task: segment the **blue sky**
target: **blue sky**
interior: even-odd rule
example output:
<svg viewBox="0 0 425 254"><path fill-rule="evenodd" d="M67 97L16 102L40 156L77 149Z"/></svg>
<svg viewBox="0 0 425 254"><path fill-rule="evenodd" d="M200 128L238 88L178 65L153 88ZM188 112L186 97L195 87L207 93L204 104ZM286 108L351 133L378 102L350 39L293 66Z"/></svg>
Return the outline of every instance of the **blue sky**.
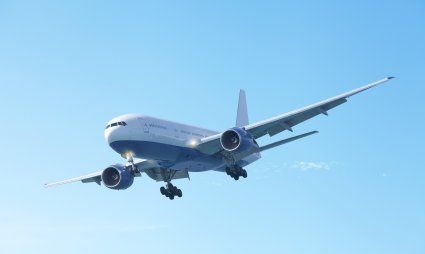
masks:
<svg viewBox="0 0 425 254"><path fill-rule="evenodd" d="M424 130L425 4L421 1L209 1L0 1L0 77L2 182L0 189L0 244L2 253L113 253L120 251L152 253L367 253L424 253L425 215L423 150ZM159 195L160 185L143 176L127 191L114 191L92 184L73 184L53 189L43 189L43 183L96 171L123 160L108 147L103 137L104 124L115 116L126 113L141 113L222 131L234 124L238 90L246 89L251 122L256 121L333 96L390 75L398 77L389 83L352 98L348 103L330 112L329 117L321 116L294 128L296 134L317 129L319 134L264 153L263 159L247 168L249 177L237 182L223 174L212 172L191 175L191 180L175 181L184 193L184 198L171 201ZM259 142L264 144L293 134L284 133L272 138L262 138Z"/></svg>

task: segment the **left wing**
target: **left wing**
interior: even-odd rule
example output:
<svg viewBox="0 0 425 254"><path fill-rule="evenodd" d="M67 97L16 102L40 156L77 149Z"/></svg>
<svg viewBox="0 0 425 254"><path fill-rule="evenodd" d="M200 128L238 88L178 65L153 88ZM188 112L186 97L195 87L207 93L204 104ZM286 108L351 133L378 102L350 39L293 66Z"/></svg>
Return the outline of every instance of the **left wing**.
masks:
<svg viewBox="0 0 425 254"><path fill-rule="evenodd" d="M354 95L376 86L385 82L393 78L394 77L388 77L383 79L351 91L342 94L320 102L313 104L303 108L262 121L246 126L245 128L255 139L263 136L267 134L272 136L285 130L292 131L292 127L313 117L322 114L327 115L327 111L340 105L346 102L348 98Z"/></svg>
<svg viewBox="0 0 425 254"><path fill-rule="evenodd" d="M146 173L151 179L158 181L164 181L166 177L165 177L168 172L165 171L169 170L160 166L156 161L141 159L135 159L134 164L137 168L139 172L134 175L136 177L140 177L142 172ZM46 184L43 186L47 187L51 187L68 183L71 183L80 181L84 183L94 182L100 185L102 180L101 177L103 170L81 176L64 180ZM190 178L187 170L183 170L179 171L175 170L171 170L172 175L172 179Z"/></svg>
<svg viewBox="0 0 425 254"><path fill-rule="evenodd" d="M63 180L51 183L45 184L43 185L46 187L51 187L64 184L76 182L80 181L84 183L94 182L100 185L101 181L102 181L101 177L103 170L100 170L100 171L77 177ZM153 167L157 167L159 166L155 162L146 160L138 159L134 161L135 165L140 172L149 169ZM136 172L135 177L137 177L141 176L141 174Z"/></svg>
<svg viewBox="0 0 425 254"><path fill-rule="evenodd" d="M346 102L349 97L383 83L393 78L394 77L388 77L383 79L348 92L342 94L299 109L252 124L247 125L243 127L246 131L252 135L254 139L256 139L268 134L272 136L286 130L292 131L292 127L309 119L321 114L327 115L327 111L340 105ZM213 154L222 150L220 142L221 133L201 139L199 144L197 145L197 149L206 154Z"/></svg>

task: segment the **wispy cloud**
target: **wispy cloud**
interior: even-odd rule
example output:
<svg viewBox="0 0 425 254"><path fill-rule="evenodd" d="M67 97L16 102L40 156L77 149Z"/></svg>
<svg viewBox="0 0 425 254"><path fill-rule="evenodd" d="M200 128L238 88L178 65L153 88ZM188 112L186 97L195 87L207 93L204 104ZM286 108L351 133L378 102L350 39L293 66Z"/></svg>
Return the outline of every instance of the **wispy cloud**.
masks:
<svg viewBox="0 0 425 254"><path fill-rule="evenodd" d="M328 171L333 168L337 168L343 164L339 162L335 161L324 162L322 161L303 161L281 162L269 162L271 161L260 164L254 164L246 169L248 172L248 178L260 181L273 177L275 177L279 174L285 174L288 170L311 171ZM221 188L229 183L229 176L222 172L219 178L211 179L211 175L200 175L199 178L206 182L214 187Z"/></svg>
<svg viewBox="0 0 425 254"><path fill-rule="evenodd" d="M312 170L330 170L331 168L330 164L325 162L313 162L302 161L298 162L295 162L292 166L292 168L298 169L303 171Z"/></svg>

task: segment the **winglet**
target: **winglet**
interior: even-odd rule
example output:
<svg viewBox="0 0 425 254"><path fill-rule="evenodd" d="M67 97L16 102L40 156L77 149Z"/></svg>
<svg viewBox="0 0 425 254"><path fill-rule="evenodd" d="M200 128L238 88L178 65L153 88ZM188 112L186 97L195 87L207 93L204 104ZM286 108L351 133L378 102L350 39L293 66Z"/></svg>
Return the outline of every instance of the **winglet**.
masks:
<svg viewBox="0 0 425 254"><path fill-rule="evenodd" d="M239 97L236 122L236 127L241 127L245 126L249 124L247 106L246 99L246 95L244 90L240 90Z"/></svg>

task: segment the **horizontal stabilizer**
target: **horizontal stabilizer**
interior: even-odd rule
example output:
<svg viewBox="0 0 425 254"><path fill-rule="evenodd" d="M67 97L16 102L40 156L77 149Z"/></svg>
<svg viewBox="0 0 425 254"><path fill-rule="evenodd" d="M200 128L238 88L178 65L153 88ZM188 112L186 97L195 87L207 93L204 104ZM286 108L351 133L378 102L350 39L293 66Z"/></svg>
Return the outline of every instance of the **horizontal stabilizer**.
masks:
<svg viewBox="0 0 425 254"><path fill-rule="evenodd" d="M263 151L267 150L274 147L294 141L308 136L314 134L318 133L318 131L313 131L311 132L305 133L300 135L289 138L279 141L266 145L262 147L260 147L260 152Z"/></svg>

